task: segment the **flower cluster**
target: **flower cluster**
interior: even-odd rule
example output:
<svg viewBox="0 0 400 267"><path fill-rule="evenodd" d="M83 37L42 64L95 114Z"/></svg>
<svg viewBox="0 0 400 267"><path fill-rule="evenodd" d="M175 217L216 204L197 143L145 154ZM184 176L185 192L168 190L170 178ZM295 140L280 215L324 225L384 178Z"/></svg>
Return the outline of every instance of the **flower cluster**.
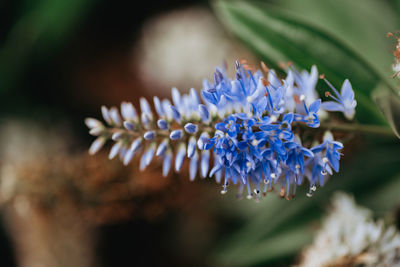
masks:
<svg viewBox="0 0 400 267"><path fill-rule="evenodd" d="M371 211L363 207L358 206L352 197L344 193L339 192L334 195L332 208L329 214L324 220L321 228L317 234L313 244L304 251L301 256L301 261L298 267L303 266L311 267L330 266L400 266L400 234L394 225L385 228L382 220L375 222Z"/></svg>
<svg viewBox="0 0 400 267"><path fill-rule="evenodd" d="M199 170L201 177L214 176L217 182L223 182L222 194L226 193L229 184L239 184L240 195L247 188L247 198L258 198L278 185L280 194L289 198L295 194L297 186L303 183L306 177L309 181L309 197L318 186L323 185L326 175L339 171L339 162L343 145L333 139L333 135L328 130L323 136L322 144L317 141L321 138L320 121L329 119L327 111L340 111L349 119L353 119L356 103L349 80L344 81L340 94L327 80L334 94L326 93L333 101L322 102L317 93L316 86L319 77L317 69L314 65L309 73L305 71L299 72L293 67L288 67L286 79L280 79L275 71L269 69L262 63L263 72L259 70L252 72L246 63L237 61L235 79L227 77L225 68L217 68L212 82L204 80L201 96L192 88L189 94L181 94L176 88L172 88L172 101L153 97L157 119L146 99L140 98L141 113L139 115L131 103L122 102L120 113L116 107L102 107L103 117L108 126L93 118L85 119L92 135L98 136L89 150L93 154L99 150L109 138L115 141L109 155L110 159L118 155L124 164L128 164L134 155L143 149L140 165L140 170L149 165L155 155L163 159L163 176L168 174L174 160L175 171L179 172L186 157L190 159L189 179L194 180Z"/></svg>

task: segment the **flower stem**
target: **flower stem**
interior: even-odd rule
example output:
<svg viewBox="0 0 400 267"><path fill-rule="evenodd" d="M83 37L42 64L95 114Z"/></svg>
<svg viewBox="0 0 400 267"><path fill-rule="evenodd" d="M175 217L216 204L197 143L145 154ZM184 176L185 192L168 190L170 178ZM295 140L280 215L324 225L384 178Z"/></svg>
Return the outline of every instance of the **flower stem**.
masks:
<svg viewBox="0 0 400 267"><path fill-rule="evenodd" d="M395 135L391 129L385 126L371 125L352 123L321 123L320 127L325 129L332 130L347 132L357 132L369 134L378 135L389 137L395 137Z"/></svg>

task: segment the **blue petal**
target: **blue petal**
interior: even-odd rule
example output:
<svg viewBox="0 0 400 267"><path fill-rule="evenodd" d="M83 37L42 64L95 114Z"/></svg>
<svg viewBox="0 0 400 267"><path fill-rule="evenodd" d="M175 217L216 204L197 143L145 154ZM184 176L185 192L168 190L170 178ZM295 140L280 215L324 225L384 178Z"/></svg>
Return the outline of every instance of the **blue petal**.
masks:
<svg viewBox="0 0 400 267"><path fill-rule="evenodd" d="M162 130L164 130L168 129L169 126L168 125L167 121L166 121L163 119L159 119L157 122L158 127Z"/></svg>
<svg viewBox="0 0 400 267"><path fill-rule="evenodd" d="M306 148L302 147L301 150L303 154L304 155L310 158L314 157L314 153L310 150Z"/></svg>
<svg viewBox="0 0 400 267"><path fill-rule="evenodd" d="M195 153L196 147L196 138L194 137L192 137L189 139L187 151L187 156L190 158L192 158Z"/></svg>
<svg viewBox="0 0 400 267"><path fill-rule="evenodd" d="M129 120L133 121L137 119L137 114L135 109L132 103L124 102L122 102L121 105L121 113L123 117L125 120Z"/></svg>
<svg viewBox="0 0 400 267"><path fill-rule="evenodd" d="M292 113L288 113L286 114L285 114L283 118L283 122L288 122L286 123L290 124L292 123L294 118L294 114Z"/></svg>
<svg viewBox="0 0 400 267"><path fill-rule="evenodd" d="M209 169L209 165L210 151L206 150L204 151L202 151L201 157L201 161L200 165L201 175L203 178L207 177L207 174Z"/></svg>
<svg viewBox="0 0 400 267"><path fill-rule="evenodd" d="M181 130L175 130L171 132L170 135L170 139L173 140L180 140L178 139L182 138L183 134L183 131Z"/></svg>
<svg viewBox="0 0 400 267"><path fill-rule="evenodd" d="M172 105L170 105L170 111L173 118L179 123L181 118L181 115L177 108Z"/></svg>
<svg viewBox="0 0 400 267"><path fill-rule="evenodd" d="M176 172L179 172L181 168L185 157L186 152L186 148L183 144L179 149L176 156L175 161L175 168Z"/></svg>
<svg viewBox="0 0 400 267"><path fill-rule="evenodd" d="M175 88L172 88L171 92L173 103L176 107L180 107L182 105L181 100L181 95L177 88L173 87Z"/></svg>
<svg viewBox="0 0 400 267"><path fill-rule="evenodd" d="M199 96L197 92L194 88L191 88L190 90L190 94L193 106L198 106L200 104L200 100Z"/></svg>
<svg viewBox="0 0 400 267"><path fill-rule="evenodd" d="M140 137L136 139L132 142L131 146L130 150L131 149L135 152L141 147L142 141L143 141L141 137Z"/></svg>
<svg viewBox="0 0 400 267"><path fill-rule="evenodd" d="M156 152L156 156L162 156L164 155L166 150L167 150L168 144L168 139L164 139L166 140L162 141L158 147L157 151Z"/></svg>
<svg viewBox="0 0 400 267"><path fill-rule="evenodd" d="M328 159L330 164L335 171L336 172L340 171L339 170L339 161L338 159L334 157L333 153L331 153L327 152L327 157Z"/></svg>
<svg viewBox="0 0 400 267"><path fill-rule="evenodd" d="M163 116L164 115L164 111L161 103L158 97L156 96L154 96L153 101L154 101L154 105L157 113L158 113L159 116Z"/></svg>
<svg viewBox="0 0 400 267"><path fill-rule="evenodd" d="M216 164L210 172L209 177L212 177L214 174L222 169L222 165L218 164Z"/></svg>
<svg viewBox="0 0 400 267"><path fill-rule="evenodd" d="M151 130L153 131L148 131L144 133L144 139L146 140L150 140L154 139L155 135L155 131Z"/></svg>
<svg viewBox="0 0 400 267"><path fill-rule="evenodd" d="M202 104L201 103L198 107L200 117L201 117L204 122L208 122L210 117L209 112L206 106Z"/></svg>
<svg viewBox="0 0 400 267"><path fill-rule="evenodd" d="M189 172L190 176L190 181L193 181L195 179L197 172L198 168L198 164L199 156L197 151L196 151L191 159L190 164Z"/></svg>
<svg viewBox="0 0 400 267"><path fill-rule="evenodd" d="M248 145L248 142L246 141L241 141L239 142L238 142L237 146L240 150L244 150L247 149Z"/></svg>
<svg viewBox="0 0 400 267"><path fill-rule="evenodd" d="M344 107L340 104L336 102L330 101L326 101L328 102L324 102L321 104L321 108L327 111L344 111Z"/></svg>
<svg viewBox="0 0 400 267"><path fill-rule="evenodd" d="M140 98L140 103L141 111L146 114L149 115L151 115L151 110L150 106L148 102L145 98L141 97L143 98Z"/></svg>
<svg viewBox="0 0 400 267"><path fill-rule="evenodd" d="M172 152L170 151L168 151L165 155L164 157L162 169L162 173L164 177L167 176L170 170L172 161Z"/></svg>
<svg viewBox="0 0 400 267"><path fill-rule="evenodd" d="M220 122L221 123L217 123L215 126L215 129L225 132L226 130L225 124L226 125L224 122Z"/></svg>
<svg viewBox="0 0 400 267"><path fill-rule="evenodd" d="M341 95L344 101L346 99L350 100L353 100L354 98L354 92L350 83L348 79L346 79L343 84L341 90Z"/></svg>
<svg viewBox="0 0 400 267"><path fill-rule="evenodd" d="M132 125L132 123L128 121L124 121L123 125L125 126L123 127L129 131L133 131L135 128L133 123Z"/></svg>
<svg viewBox="0 0 400 267"><path fill-rule="evenodd" d="M198 126L192 123L187 123L184 127L185 131L190 134L196 133L198 128Z"/></svg>
<svg viewBox="0 0 400 267"><path fill-rule="evenodd" d="M128 165L129 163L132 159L135 153L132 149L130 149L125 153L124 157L123 162L124 165Z"/></svg>
<svg viewBox="0 0 400 267"><path fill-rule="evenodd" d="M202 90L201 93L204 99L208 102L212 104L217 105L219 101L219 99L217 98L215 93L212 93L208 91L210 90L205 91L207 90Z"/></svg>
<svg viewBox="0 0 400 267"><path fill-rule="evenodd" d="M310 105L309 110L309 112L313 112L314 113L318 112L319 109L321 105L321 99L319 99L315 101Z"/></svg>

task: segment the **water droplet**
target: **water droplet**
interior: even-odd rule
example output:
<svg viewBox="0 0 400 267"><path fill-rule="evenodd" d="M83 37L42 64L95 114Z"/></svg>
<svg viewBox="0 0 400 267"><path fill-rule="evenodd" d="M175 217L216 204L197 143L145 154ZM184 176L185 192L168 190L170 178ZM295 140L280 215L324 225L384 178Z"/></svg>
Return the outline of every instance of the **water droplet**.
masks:
<svg viewBox="0 0 400 267"><path fill-rule="evenodd" d="M253 198L253 197L250 193L248 196L247 194L247 199L249 199L249 200Z"/></svg>
<svg viewBox="0 0 400 267"><path fill-rule="evenodd" d="M313 195L313 194L309 192L307 193L306 194L307 197L312 197Z"/></svg>
<svg viewBox="0 0 400 267"><path fill-rule="evenodd" d="M327 171L326 170L322 170L321 173L323 175L327 175Z"/></svg>
<svg viewBox="0 0 400 267"><path fill-rule="evenodd" d="M317 188L314 184L311 188L312 191L316 191Z"/></svg>
<svg viewBox="0 0 400 267"><path fill-rule="evenodd" d="M268 179L264 179L264 183L267 184L269 184L270 181Z"/></svg>

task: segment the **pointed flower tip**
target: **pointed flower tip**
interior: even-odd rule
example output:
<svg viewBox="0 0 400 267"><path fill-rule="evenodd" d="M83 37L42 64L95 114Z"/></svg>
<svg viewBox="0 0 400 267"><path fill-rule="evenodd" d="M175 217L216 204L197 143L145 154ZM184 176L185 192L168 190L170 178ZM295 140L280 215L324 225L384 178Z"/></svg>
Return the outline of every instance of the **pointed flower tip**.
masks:
<svg viewBox="0 0 400 267"><path fill-rule="evenodd" d="M170 137L171 140L177 140L181 139L183 135L183 131L181 130L175 130L171 132Z"/></svg>
<svg viewBox="0 0 400 267"><path fill-rule="evenodd" d="M198 126L196 124L190 123L186 123L188 124L185 124L184 128L187 133L192 134L196 133L198 129Z"/></svg>

